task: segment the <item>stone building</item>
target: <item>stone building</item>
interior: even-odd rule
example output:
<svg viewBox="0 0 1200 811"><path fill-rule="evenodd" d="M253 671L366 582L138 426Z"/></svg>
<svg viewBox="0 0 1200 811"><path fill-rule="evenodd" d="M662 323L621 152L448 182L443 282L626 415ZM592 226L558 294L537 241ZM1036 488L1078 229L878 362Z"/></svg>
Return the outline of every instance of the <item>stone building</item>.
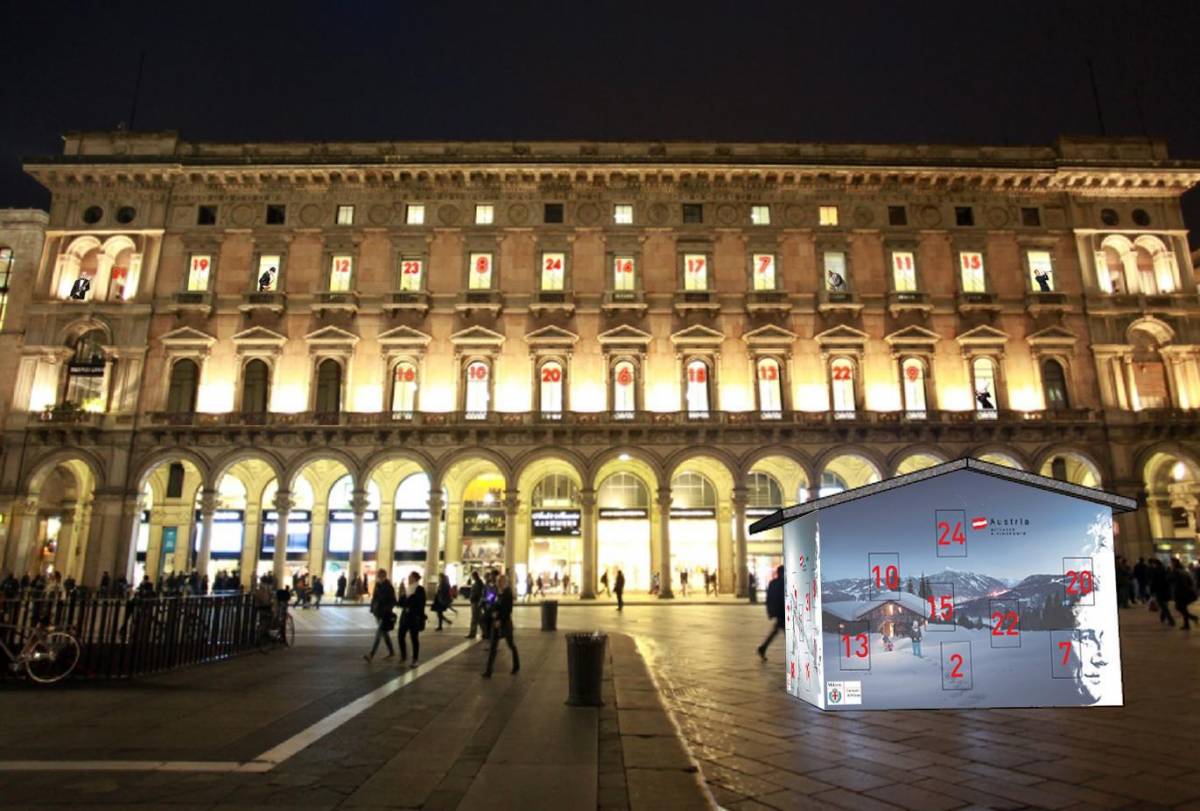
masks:
<svg viewBox="0 0 1200 811"><path fill-rule="evenodd" d="M70 133L62 156L28 160L25 169L54 195L43 247L0 230L31 282L20 293L22 341L4 330L5 410L0 539L6 569L56 566L93 584L104 570L134 576L180 570L310 572L445 570L454 580L482 562L561 579L590 595L601 573L621 565L632 589L648 589L657 573L669 594L686 569L695 588L707 568L728 593L779 561L780 536L746 537L747 522L786 504L968 454L1141 498L1148 508L1121 519L1119 543L1128 555L1193 554L1197 515L1200 306L1179 200L1200 178L1200 164L1171 160L1161 142L1063 139L1051 147L880 146L770 143L190 143L173 133ZM287 527L286 552L275 554L278 525Z"/></svg>

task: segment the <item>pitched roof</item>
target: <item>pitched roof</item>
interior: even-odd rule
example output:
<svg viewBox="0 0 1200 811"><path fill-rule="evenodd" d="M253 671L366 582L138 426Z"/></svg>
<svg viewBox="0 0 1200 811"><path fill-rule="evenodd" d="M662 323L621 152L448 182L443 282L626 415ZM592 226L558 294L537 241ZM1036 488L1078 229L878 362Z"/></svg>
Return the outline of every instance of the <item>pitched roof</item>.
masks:
<svg viewBox="0 0 1200 811"><path fill-rule="evenodd" d="M1137 502L1133 499L1099 490L1065 482L968 457L964 457L917 471L782 509L753 523L749 529L752 534L773 528L810 513L960 470L969 470L986 475L1105 505L1120 513L1137 509Z"/></svg>

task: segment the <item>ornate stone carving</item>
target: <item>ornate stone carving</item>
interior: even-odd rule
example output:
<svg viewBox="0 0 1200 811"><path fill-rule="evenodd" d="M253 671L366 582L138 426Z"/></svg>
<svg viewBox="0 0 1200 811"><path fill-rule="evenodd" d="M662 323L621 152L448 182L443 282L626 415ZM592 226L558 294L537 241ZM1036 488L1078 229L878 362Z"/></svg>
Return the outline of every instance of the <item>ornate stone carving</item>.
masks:
<svg viewBox="0 0 1200 811"><path fill-rule="evenodd" d="M576 210L576 217L579 222L584 225L594 225L600 220L600 212L599 208L596 204L588 202L580 205Z"/></svg>
<svg viewBox="0 0 1200 811"><path fill-rule="evenodd" d="M373 225L381 226L386 225L391 221L393 214L393 209L387 205L378 204L370 207L368 214L368 221Z"/></svg>
<svg viewBox="0 0 1200 811"><path fill-rule="evenodd" d="M250 204L242 203L232 207L230 219L233 224L240 227L245 227L252 224L254 217L254 209Z"/></svg>
<svg viewBox="0 0 1200 811"><path fill-rule="evenodd" d="M857 206L853 211L852 218L855 226L861 228L869 227L873 223L874 217L874 212L867 206Z"/></svg>
<svg viewBox="0 0 1200 811"><path fill-rule="evenodd" d="M941 224L942 216L938 207L931 205L920 206L918 213L918 218L919 222L922 226L931 228L936 227Z"/></svg>
<svg viewBox="0 0 1200 811"><path fill-rule="evenodd" d="M666 204L660 202L652 204L649 208L648 213L648 218L653 225L664 225L668 221L669 215L669 210Z"/></svg>
<svg viewBox="0 0 1200 811"><path fill-rule="evenodd" d="M1005 226L1009 221L1009 214L1005 208L998 206L992 206L987 209L985 214L989 227L998 228Z"/></svg>
<svg viewBox="0 0 1200 811"><path fill-rule="evenodd" d="M316 204L307 204L301 208L299 218L301 223L306 226L315 226L319 224L323 215L322 207Z"/></svg>
<svg viewBox="0 0 1200 811"><path fill-rule="evenodd" d="M811 223L811 216L809 212L805 207L797 205L791 205L786 208L784 218L787 225L793 227L803 227Z"/></svg>
<svg viewBox="0 0 1200 811"><path fill-rule="evenodd" d="M530 214L529 207L522 203L517 203L509 206L507 213L508 219L511 224L522 225L528 221Z"/></svg>
<svg viewBox="0 0 1200 811"><path fill-rule="evenodd" d="M737 207L731 204L721 204L717 210L717 220L720 225L731 226L737 223L738 217L738 211Z"/></svg>
<svg viewBox="0 0 1200 811"><path fill-rule="evenodd" d="M437 212L439 221L442 225L451 226L458 224L461 218L461 212L458 207L451 204L446 204L439 207Z"/></svg>

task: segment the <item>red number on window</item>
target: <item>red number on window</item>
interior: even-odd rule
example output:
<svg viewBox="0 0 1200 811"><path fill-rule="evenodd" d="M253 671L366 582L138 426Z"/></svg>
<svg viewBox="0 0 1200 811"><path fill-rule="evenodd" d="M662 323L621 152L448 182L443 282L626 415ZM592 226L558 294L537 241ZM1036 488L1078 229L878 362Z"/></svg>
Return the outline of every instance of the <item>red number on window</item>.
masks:
<svg viewBox="0 0 1200 811"><path fill-rule="evenodd" d="M1019 617L1016 611L1009 610L1005 611L998 610L992 613L992 619L994 623L992 630L992 636L1018 636L1019 632L1018 625L1019 621Z"/></svg>
<svg viewBox="0 0 1200 811"><path fill-rule="evenodd" d="M488 258L481 256L476 261L476 272L483 274L489 272L490 268L490 262Z"/></svg>
<svg viewBox="0 0 1200 811"><path fill-rule="evenodd" d="M634 269L634 265L633 260L629 259L615 259L616 271L618 273L632 273Z"/></svg>
<svg viewBox="0 0 1200 811"><path fill-rule="evenodd" d="M941 595L936 602L934 596L928 596L926 599L930 606L930 620L940 620L948 621L953 618L954 607L950 595Z"/></svg>
<svg viewBox="0 0 1200 811"><path fill-rule="evenodd" d="M853 637L849 634L843 634L842 638L846 658L866 658L869 653L869 637L867 633L863 632L854 635Z"/></svg>
<svg viewBox="0 0 1200 811"><path fill-rule="evenodd" d="M342 273L349 273L349 260L342 259L337 262L337 272Z"/></svg>
<svg viewBox="0 0 1200 811"><path fill-rule="evenodd" d="M418 275L421 271L421 261L404 261L402 264L402 273L405 275Z"/></svg>
<svg viewBox="0 0 1200 811"><path fill-rule="evenodd" d="M837 381L842 381L851 380L852 376L852 370L850 366L846 365L832 367L833 379Z"/></svg>
<svg viewBox="0 0 1200 811"><path fill-rule="evenodd" d="M1081 596L1085 596L1089 594L1093 591L1093 575L1091 571L1085 570L1077 571L1073 570L1069 570L1066 574L1069 581L1066 587L1066 593Z"/></svg>
<svg viewBox="0 0 1200 811"><path fill-rule="evenodd" d="M415 372L413 368L405 366L397 367L396 374L396 379L405 382L412 382L415 378Z"/></svg>
<svg viewBox="0 0 1200 811"><path fill-rule="evenodd" d="M543 368L542 377L542 382L560 382L562 374L561 369L555 366L547 366Z"/></svg>
<svg viewBox="0 0 1200 811"><path fill-rule="evenodd" d="M488 369L484 364L470 366L468 373L469 379L476 380L486 380L488 376Z"/></svg>
<svg viewBox="0 0 1200 811"><path fill-rule="evenodd" d="M1064 666L1068 665L1072 647L1072 641L1060 641L1058 644L1059 649L1063 652L1063 656L1061 664Z"/></svg>
<svg viewBox="0 0 1200 811"><path fill-rule="evenodd" d="M961 522L955 522L952 532L949 522L942 521L937 523L938 533L938 546L949 546L953 543L961 544L965 543L965 536Z"/></svg>
<svg viewBox="0 0 1200 811"><path fill-rule="evenodd" d="M552 270L562 270L562 259L557 257L546 257L545 262L545 270L551 271Z"/></svg>
<svg viewBox="0 0 1200 811"><path fill-rule="evenodd" d="M886 585L887 589L892 590L899 590L900 580L897 566L893 565L888 565L881 573L881 567L877 565L871 568L875 578L876 588L881 588Z"/></svg>
<svg viewBox="0 0 1200 811"><path fill-rule="evenodd" d="M773 267L773 256L765 255L759 257L758 273L765 273Z"/></svg>
<svg viewBox="0 0 1200 811"><path fill-rule="evenodd" d="M765 363L759 366L759 380L772 381L778 379L778 367L773 363Z"/></svg>
<svg viewBox="0 0 1200 811"><path fill-rule="evenodd" d="M705 258L689 258L687 261L687 273L700 273L704 271L706 262Z"/></svg>
<svg viewBox="0 0 1200 811"><path fill-rule="evenodd" d="M698 367L693 367L688 369L688 376L689 382L698 383L702 383L706 382L707 376L707 371L705 367L700 366Z"/></svg>
<svg viewBox="0 0 1200 811"><path fill-rule="evenodd" d="M633 373L627 368L623 368L618 371L616 379L617 384L621 386L629 386L633 381Z"/></svg>
<svg viewBox="0 0 1200 811"><path fill-rule="evenodd" d="M961 672L961 668L964 662L963 655L955 653L950 656L949 659L953 666L950 673L950 678L955 679L961 679L965 675Z"/></svg>

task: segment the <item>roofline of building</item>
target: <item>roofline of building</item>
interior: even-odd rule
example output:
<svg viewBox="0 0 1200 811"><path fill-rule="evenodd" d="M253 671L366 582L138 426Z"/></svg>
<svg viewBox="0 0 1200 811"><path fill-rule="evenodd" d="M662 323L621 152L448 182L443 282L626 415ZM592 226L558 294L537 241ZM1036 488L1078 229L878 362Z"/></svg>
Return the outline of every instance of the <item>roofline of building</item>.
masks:
<svg viewBox="0 0 1200 811"><path fill-rule="evenodd" d="M1110 507L1116 512L1126 512L1138 509L1136 500L1105 491L1061 481L1036 474L986 462L972 457L964 457L924 469L782 509L753 523L749 528L751 534L775 528L793 520L823 509L836 506L922 481L962 470L968 470L1052 492L1101 504Z"/></svg>

